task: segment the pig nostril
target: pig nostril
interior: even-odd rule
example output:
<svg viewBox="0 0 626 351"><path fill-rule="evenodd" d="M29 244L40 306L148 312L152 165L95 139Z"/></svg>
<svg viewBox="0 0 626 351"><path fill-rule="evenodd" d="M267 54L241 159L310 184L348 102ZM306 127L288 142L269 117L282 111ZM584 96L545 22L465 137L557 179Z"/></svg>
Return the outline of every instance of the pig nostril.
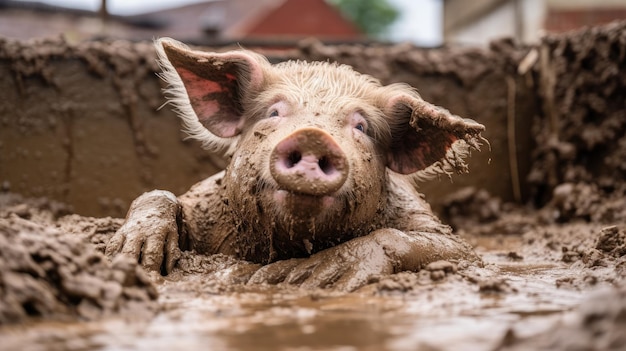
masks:
<svg viewBox="0 0 626 351"><path fill-rule="evenodd" d="M279 189L299 194L315 196L325 196L337 192L345 183L349 174L349 163L344 152L331 135L321 129L311 127L299 129L279 142L273 149L269 157L269 170Z"/></svg>
<svg viewBox="0 0 626 351"><path fill-rule="evenodd" d="M334 169L333 165L332 164L327 157L323 156L325 157L320 158L318 162L318 164L323 173L324 173L327 175L329 175Z"/></svg>
<svg viewBox="0 0 626 351"><path fill-rule="evenodd" d="M294 151L290 153L289 154L286 160L286 164L287 168L291 168L293 167L301 160L302 156L300 152L298 151Z"/></svg>

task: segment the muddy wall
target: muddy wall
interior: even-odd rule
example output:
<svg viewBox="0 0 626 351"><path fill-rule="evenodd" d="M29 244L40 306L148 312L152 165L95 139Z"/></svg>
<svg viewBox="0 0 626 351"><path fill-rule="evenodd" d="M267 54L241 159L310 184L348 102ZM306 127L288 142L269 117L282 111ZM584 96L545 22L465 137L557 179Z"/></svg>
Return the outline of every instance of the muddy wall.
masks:
<svg viewBox="0 0 626 351"><path fill-rule="evenodd" d="M554 199L554 188L567 184L571 186L593 188L591 192L598 192L610 196L626 196L625 182L626 178L626 21L601 27L597 27L556 37L545 38L540 45L534 48L539 57L530 76L530 83L536 88L540 107L533 124L532 134L537 146L531 151L532 167L526 179L530 187L530 196L538 206ZM593 201L588 197L585 201Z"/></svg>
<svg viewBox="0 0 626 351"><path fill-rule="evenodd" d="M223 166L216 157L207 154L194 143L184 141L177 118L169 108L158 109L163 103L160 81L155 75L157 68L151 43L134 44L127 42L88 42L73 47L59 39L36 43L0 42L0 183L3 189L29 196L46 196L72 205L77 213L88 215L106 215L123 216L131 200L142 192L155 188L165 188L179 194L184 192L192 183L215 172Z"/></svg>
<svg viewBox="0 0 626 351"><path fill-rule="evenodd" d="M531 201L539 203L549 200L553 187L569 179L563 165L575 170L577 165L593 163L587 151L610 153L607 142L626 147L623 137L626 82L624 69L625 23L620 23L559 36L547 37L535 46L521 46L505 39L483 49L469 48L420 49L409 45L381 46L342 45L326 46L314 41L303 42L296 50L267 53L273 61L295 58L337 61L353 65L359 71L371 74L386 83L405 82L417 88L425 99L487 126L485 136L491 144L470 158L470 174L430 181L420 187L430 202L438 207L447 194L469 185L483 188L506 201ZM70 45L59 39L36 43L0 41L0 185L4 189L30 196L47 196L73 205L75 212L86 215L123 215L131 200L143 191L161 187L180 195L193 183L217 171L224 164L218 157L202 151L195 142L185 141L178 120L167 106L157 109L163 102L151 43L92 42ZM614 132L592 145L582 135L589 120L598 121L598 129L606 131L610 125ZM580 117L580 123L568 123L570 113ZM605 170L599 173L614 177L625 174ZM615 164L623 164L619 154L613 157ZM560 128L570 132L564 133L546 133ZM612 165L598 165L597 169L614 169ZM602 43L596 48L592 43L598 40Z"/></svg>

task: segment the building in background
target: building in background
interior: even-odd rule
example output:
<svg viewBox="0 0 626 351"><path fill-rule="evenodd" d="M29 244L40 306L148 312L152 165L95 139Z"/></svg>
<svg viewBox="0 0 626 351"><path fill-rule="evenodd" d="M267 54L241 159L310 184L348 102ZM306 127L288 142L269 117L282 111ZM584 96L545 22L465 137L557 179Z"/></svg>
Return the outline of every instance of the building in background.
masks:
<svg viewBox="0 0 626 351"><path fill-rule="evenodd" d="M444 18L443 22L444 42L448 44L485 44L494 39L505 37L512 37L524 42L536 42L544 32L562 32L586 26L602 24L621 19L626 19L626 0L471 0L443 0L444 8Z"/></svg>
<svg viewBox="0 0 626 351"><path fill-rule="evenodd" d="M245 38L249 40L295 40L307 37L315 37L325 40L353 40L361 38L362 34L352 22L342 16L339 11L324 0L217 0L208 2L196 4L149 13L134 17L152 21L157 20L164 24L162 31L175 38L192 40L199 37L206 39L216 39L226 41L237 41Z"/></svg>
<svg viewBox="0 0 626 351"><path fill-rule="evenodd" d="M0 0L0 36L23 39L64 35L70 40L76 41L100 37L110 37L134 40L151 40L156 37L171 36L183 41L208 44L213 43L236 42L244 40L285 42L298 40L307 37L316 37L322 40L333 41L355 41L363 39L363 34L351 21L343 17L337 9L323 0L215 0L132 16L103 15L96 12L65 8L34 2L22 2L7 0Z"/></svg>

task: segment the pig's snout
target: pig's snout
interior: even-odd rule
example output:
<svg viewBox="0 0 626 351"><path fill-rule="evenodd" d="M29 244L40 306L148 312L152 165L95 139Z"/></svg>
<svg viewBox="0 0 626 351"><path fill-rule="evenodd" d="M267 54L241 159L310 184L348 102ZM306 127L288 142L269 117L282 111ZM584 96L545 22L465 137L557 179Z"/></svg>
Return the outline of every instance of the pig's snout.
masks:
<svg viewBox="0 0 626 351"><path fill-rule="evenodd" d="M281 188L294 192L308 195L321 196L330 194L338 190L345 182L348 176L349 167L345 154L331 136L323 130L315 128L305 128L292 133L277 144L270 155L270 170L273 177Z"/></svg>

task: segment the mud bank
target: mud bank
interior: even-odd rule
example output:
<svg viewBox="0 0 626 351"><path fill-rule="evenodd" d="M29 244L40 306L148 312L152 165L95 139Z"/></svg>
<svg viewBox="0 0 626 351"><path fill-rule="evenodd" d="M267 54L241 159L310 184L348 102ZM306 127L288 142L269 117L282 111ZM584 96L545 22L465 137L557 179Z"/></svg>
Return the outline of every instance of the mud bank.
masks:
<svg viewBox="0 0 626 351"><path fill-rule="evenodd" d="M420 49L410 45L376 46L345 45L327 46L314 41L304 42L295 50L265 52L273 62L289 59L330 60L348 64L387 83L404 82L414 86L426 100L445 107L455 114L474 119L487 126L484 136L491 142L491 149L472 155L470 174L425 184L420 188L438 210L443 197L466 186L481 187L506 201L533 201L540 205L549 201L553 188L562 182L593 182L604 188L614 187L609 179L624 174L624 146L624 90L624 22L561 35L545 37L538 45L524 46L505 40L492 43L489 48L458 48ZM217 155L210 155L200 150L197 143L185 142L177 118L168 107L157 109L164 103L152 44L111 41L68 44L59 38L36 42L19 42L0 40L0 163L10 166L0 168L0 183L3 188L28 196L44 196L72 205L77 214L102 216L122 216L133 199L144 191L159 188L181 194L191 185L222 168L224 164ZM597 162L608 153L612 154L605 165Z"/></svg>
<svg viewBox="0 0 626 351"><path fill-rule="evenodd" d="M0 183L4 189L32 197L44 196L72 205L77 214L102 216L122 216L132 200L142 192L156 188L165 189L181 195L191 185L220 169L224 164L218 157L199 150L198 143L184 142L179 122L168 107L158 109L164 102L151 43L133 43L121 41L86 42L70 45L59 38L35 42L0 41L0 140L0 162L9 166L0 168ZM552 130L546 126L555 119L566 120L575 103L589 101L588 106L596 106L612 126L622 129L617 102L625 87L621 78L623 24L573 34L572 38L586 38L585 46L565 44L575 39L564 36L544 39L538 46L521 46L506 40L494 43L488 49L466 48L419 49L410 45L380 46L326 46L316 42L305 42L295 51L266 52L273 62L293 58L336 61L349 64L388 83L405 82L415 87L426 100L450 109L453 113L474 119L486 125L485 137L491 142L491 151L473 154L470 175L423 184L422 189L438 209L443 196L469 185L484 187L491 193L505 200L526 200L537 194L549 191L536 182L544 176L547 161L553 168L561 163L551 160L570 149L546 150L546 145L560 144L560 140L549 143L539 137L538 131ZM602 72L582 74L589 60L604 58ZM597 39L605 42L603 53L598 54L588 46ZM575 89L569 83L576 77L583 77L585 89ZM595 151L602 152L602 143L593 145ZM610 83L596 93L594 89L606 82ZM548 106L568 106L564 111ZM529 183L525 181L530 173L533 180Z"/></svg>
<svg viewBox="0 0 626 351"><path fill-rule="evenodd" d="M0 39L0 165L0 185L5 189L28 196L39 197L43 196L72 205L76 213L104 216L108 215L123 216L133 198L142 192L156 188L165 188L180 194L197 180L207 177L223 167L218 158L205 152L196 144L185 142L177 118L169 108L158 109L164 102L161 93L161 84L156 76L157 68L152 43L108 42L88 42L72 45L58 39L29 42L14 42Z"/></svg>
<svg viewBox="0 0 626 351"><path fill-rule="evenodd" d="M62 205L44 200L23 202L20 196L0 195L0 309L0 324L23 322L34 319L55 320L96 320L108 315L140 314L148 318L156 308L157 291L145 272L133 260L121 257L111 262L97 249L119 225L119 220L107 219L92 219L69 216L57 221L59 215L64 212Z"/></svg>

